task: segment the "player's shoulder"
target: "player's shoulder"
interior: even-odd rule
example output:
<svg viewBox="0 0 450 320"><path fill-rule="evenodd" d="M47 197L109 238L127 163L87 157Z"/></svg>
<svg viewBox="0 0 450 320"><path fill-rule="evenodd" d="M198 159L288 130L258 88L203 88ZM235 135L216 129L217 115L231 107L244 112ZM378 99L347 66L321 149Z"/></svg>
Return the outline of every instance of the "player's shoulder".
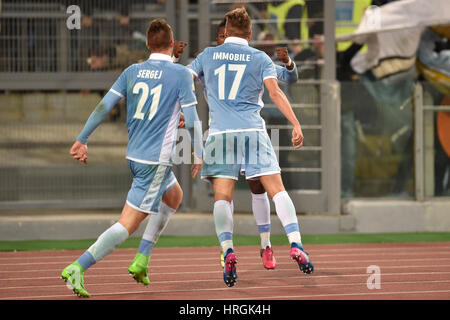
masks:
<svg viewBox="0 0 450 320"><path fill-rule="evenodd" d="M177 79L184 80L188 80L192 79L192 74L188 67L181 64L175 63L174 62L171 66L171 68L175 74Z"/></svg>
<svg viewBox="0 0 450 320"><path fill-rule="evenodd" d="M254 57L260 60L267 61L272 61L272 60L264 51L254 48L252 48L254 53Z"/></svg>
<svg viewBox="0 0 450 320"><path fill-rule="evenodd" d="M183 64L173 63L171 66L175 72L181 72L179 73L183 75L186 74L191 74L187 66L181 65Z"/></svg>
<svg viewBox="0 0 450 320"><path fill-rule="evenodd" d="M123 70L123 73L130 73L134 72L139 69L139 67L145 62L140 62L142 63L135 63L130 65Z"/></svg>

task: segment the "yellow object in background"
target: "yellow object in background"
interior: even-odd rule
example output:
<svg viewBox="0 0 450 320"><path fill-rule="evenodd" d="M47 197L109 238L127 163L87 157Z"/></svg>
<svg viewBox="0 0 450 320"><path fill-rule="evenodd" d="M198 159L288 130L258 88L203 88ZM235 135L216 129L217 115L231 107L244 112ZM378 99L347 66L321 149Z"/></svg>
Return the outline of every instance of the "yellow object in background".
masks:
<svg viewBox="0 0 450 320"><path fill-rule="evenodd" d="M349 34L355 31L358 27L361 21L364 14L365 9L371 6L372 0L336 0L336 19L335 34L336 36ZM344 42L337 42L337 51L344 51L353 43L350 41L346 41ZM367 49L366 45L361 49L364 53Z"/></svg>
<svg viewBox="0 0 450 320"><path fill-rule="evenodd" d="M402 159L402 155L392 153L392 142L390 136L365 136L363 141L358 141L355 168L355 176L366 179L373 178L382 178L386 179L394 176L397 172Z"/></svg>

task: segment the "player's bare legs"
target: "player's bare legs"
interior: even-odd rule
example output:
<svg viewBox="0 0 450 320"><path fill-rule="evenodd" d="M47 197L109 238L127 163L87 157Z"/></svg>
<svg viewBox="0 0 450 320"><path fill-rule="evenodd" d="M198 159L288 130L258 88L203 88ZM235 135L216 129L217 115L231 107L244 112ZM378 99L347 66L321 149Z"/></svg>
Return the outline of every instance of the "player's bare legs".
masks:
<svg viewBox="0 0 450 320"><path fill-rule="evenodd" d="M232 235L233 237L233 219L231 203L233 197L234 189L236 181L234 179L218 178L211 178L214 192L214 199L215 199L213 212L216 231L224 257L225 262L224 269L224 281L226 285L230 287L234 285L237 279L236 269L235 264L237 263L237 259L234 253Z"/></svg>
<svg viewBox="0 0 450 320"><path fill-rule="evenodd" d="M270 198L273 198L276 194L285 190L281 177L281 174L273 174L271 175L264 175L259 177L260 179L261 184L264 188L268 194Z"/></svg>
<svg viewBox="0 0 450 320"><path fill-rule="evenodd" d="M133 208L127 204L125 203L120 217L118 223L120 223L127 230L129 235L130 235L136 231L140 224L148 215L149 214L144 213Z"/></svg>
<svg viewBox="0 0 450 320"><path fill-rule="evenodd" d="M300 270L305 273L309 273L313 272L313 266L310 261L308 255L303 250L303 249L298 221L294 204L285 189L282 181L281 174L273 174L271 175L265 175L260 177L260 181L273 201L275 205L276 212L284 228L290 244L291 244L291 251L290 256L298 263Z"/></svg>
<svg viewBox="0 0 450 320"><path fill-rule="evenodd" d="M170 191L163 195L162 200L164 204L176 211L179 207L181 204L183 197L183 192L180 185L177 183Z"/></svg>
<svg viewBox="0 0 450 320"><path fill-rule="evenodd" d="M224 200L230 202L232 201L234 190L235 183L236 181L232 179L222 178L212 178L211 180L213 187L214 194L214 198L215 202L220 200Z"/></svg>
<svg viewBox="0 0 450 320"><path fill-rule="evenodd" d="M128 268L129 272L137 282L146 285L150 284L150 281L148 277L148 266L152 251L162 233L166 227L171 217L178 209L181 204L183 196L183 192L179 184L177 182L167 193L163 195L160 209L158 213L150 214L148 222L140 243L136 256Z"/></svg>

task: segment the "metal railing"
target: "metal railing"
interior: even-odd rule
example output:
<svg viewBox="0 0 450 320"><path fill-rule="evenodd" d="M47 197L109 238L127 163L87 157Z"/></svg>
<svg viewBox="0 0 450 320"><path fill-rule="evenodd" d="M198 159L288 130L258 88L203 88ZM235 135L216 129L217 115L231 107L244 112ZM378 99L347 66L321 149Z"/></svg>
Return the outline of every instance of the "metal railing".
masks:
<svg viewBox="0 0 450 320"><path fill-rule="evenodd" d="M6 90L78 90L82 89L101 90L111 85L121 71L129 65L148 57L148 51L145 45L145 32L150 20L157 17L165 17L174 29L176 38L189 43L188 52L182 56L181 63L185 63L205 47L214 43L216 26L237 1L227 1L221 2L201 0L191 3L186 0L169 1L133 0L102 1L98 0L81 0L77 2L80 9L79 29L69 29L68 25L72 12L67 11L71 2L64 0L50 0L39 2L28 0L3 0L0 18L0 88ZM246 1L246 6L253 19L254 35L251 44L258 47L283 45L291 48L292 58L296 57L295 47L302 47L324 42L312 38L304 39L294 39L281 34L273 17L264 17L261 10L261 4L282 3L278 1ZM307 1L307 4L316 3L323 7L319 16L289 18L284 21L285 25L299 24L306 19L308 23L327 24L324 14L327 9L321 0ZM329 56L324 67L324 75L333 68L333 57ZM316 65L316 61L306 60L296 60L298 67ZM258 39L262 32L274 35L272 40ZM330 43L334 42L331 33L327 31Z"/></svg>
<svg viewBox="0 0 450 320"><path fill-rule="evenodd" d="M73 12L67 9L74 3L64 0L50 0L37 3L29 0L9 1L3 0L0 18L0 88L6 90L55 90L104 89L111 85L121 71L130 64L147 59L149 54L145 44L145 34L149 21L154 18L162 17L175 25L175 1L167 1L162 2L142 0L118 1L83 0L76 2L80 10L78 17L72 18ZM78 26L70 27L70 22L74 19L78 19Z"/></svg>
<svg viewBox="0 0 450 320"><path fill-rule="evenodd" d="M81 29L69 30L66 25L69 15L66 11L69 4L63 0L51 0L30 6L29 0L4 1L0 18L0 88L11 91L56 90L108 90L123 68L148 55L142 42L149 20L155 17L165 17L174 29L176 39L188 42L189 46L180 62L185 64L205 47L213 44L217 25L237 1L216 1L198 0L195 4L184 0L172 1L150 1L144 0L114 1L114 6L96 0L79 2L82 14ZM288 46L295 60L295 46L311 47L318 43L326 46L319 75L284 88L291 100L295 112L304 126L305 146L297 152L289 146L290 127L276 108L268 99L262 113L269 131L276 130L279 134L281 144L277 149L286 186L294 195L293 199L298 210L304 212L338 213L340 209L339 117L340 113L339 84L335 82L334 3L329 1L325 7L322 0L314 0L319 6L318 14L307 17L310 23L322 23L324 36L320 42L311 38L293 39L281 34L273 17L263 17L261 5L270 1L247 1L246 7L253 19L254 35L250 45L262 48ZM79 206L115 206L123 200L129 187L129 174L124 158L117 155L124 150L126 142L110 143L105 139L96 142L94 137L90 144L95 144L99 154L87 167L68 165L67 150L89 114L70 125L65 117L63 126L36 116L32 125L27 120L33 112L42 113L47 107L43 105L33 108L34 101L26 100L18 102L25 114L14 116L15 121L23 122L23 127L12 124L0 124L0 130L20 135L33 127L34 138L30 135L15 140L9 134L0 145L0 156L3 160L0 207L39 202L44 205ZM208 212L211 207L211 193L208 185L199 181L191 182L188 165L182 165L176 170L185 195L184 207ZM239 186L236 195L236 211L250 211L251 201L238 201L251 196L245 186ZM202 94L198 94L200 118L207 124L208 109ZM69 107L70 99L55 103L64 109L79 108L80 102ZM316 59L296 61L298 66L318 66ZM288 19L284 23L300 24L305 18L300 16ZM105 123L98 129L107 132L119 124ZM257 38L262 32L274 34L272 40ZM8 99L0 102L0 108L6 109L12 102ZM39 132L48 132L37 140ZM14 161L6 161L12 152ZM102 136L99 130L95 136ZM108 160L108 167L102 161ZM91 100L90 107L96 106ZM61 95L69 95L68 91Z"/></svg>
<svg viewBox="0 0 450 320"><path fill-rule="evenodd" d="M439 140L447 138L438 136L436 119L438 113L446 113L450 112L450 106L440 105L433 105L433 100L430 96L426 97L425 94L424 84L419 82L414 89L414 137L415 171L415 196L418 201L429 200L438 196L450 196L450 184L449 180L450 162L450 157L442 151L438 152L438 146L444 142ZM437 170L439 164L435 161L438 156L444 160L443 170ZM445 182L446 186L439 186L439 183Z"/></svg>

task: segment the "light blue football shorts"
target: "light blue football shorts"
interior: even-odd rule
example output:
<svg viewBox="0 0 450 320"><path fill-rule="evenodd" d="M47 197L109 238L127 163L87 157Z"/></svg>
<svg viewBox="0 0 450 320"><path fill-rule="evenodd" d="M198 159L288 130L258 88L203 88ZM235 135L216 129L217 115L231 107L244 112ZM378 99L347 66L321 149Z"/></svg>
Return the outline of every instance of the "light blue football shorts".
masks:
<svg viewBox="0 0 450 320"><path fill-rule="evenodd" d="M265 131L247 131L222 133L210 135L207 139L205 146L203 164L201 174L202 179L207 180L214 178L227 178L237 180L240 173L244 173L247 180L259 178L258 177L265 175L276 174L281 172L275 152L267 132Z"/></svg>
<svg viewBox="0 0 450 320"><path fill-rule="evenodd" d="M150 214L159 212L163 195L170 191L177 183L177 180L170 166L162 165L150 165L128 160L128 163L133 176L133 181L130 189L128 193L126 202L133 208L139 211Z"/></svg>

